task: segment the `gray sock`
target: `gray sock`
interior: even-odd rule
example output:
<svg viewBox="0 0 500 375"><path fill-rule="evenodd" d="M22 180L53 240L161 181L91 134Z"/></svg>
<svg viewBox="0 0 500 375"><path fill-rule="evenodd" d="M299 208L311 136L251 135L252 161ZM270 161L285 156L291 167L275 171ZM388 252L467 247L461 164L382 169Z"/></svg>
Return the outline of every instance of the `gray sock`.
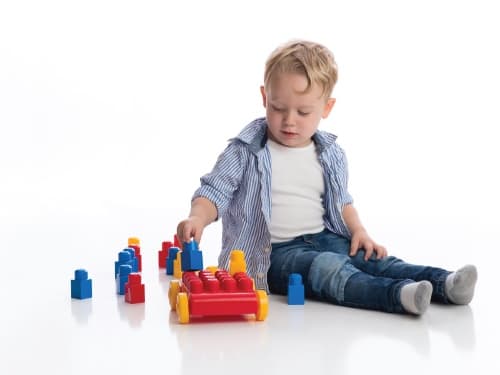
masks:
<svg viewBox="0 0 500 375"><path fill-rule="evenodd" d="M467 304L473 299L476 281L478 276L476 267L473 265L467 265L452 273L446 278L445 287L445 294L451 303L463 305Z"/></svg>
<svg viewBox="0 0 500 375"><path fill-rule="evenodd" d="M430 303L433 288L431 283L425 280L423 281L410 283L405 285L401 288L401 293L400 295L401 303L404 309L411 314L420 315L424 313L428 307Z"/></svg>

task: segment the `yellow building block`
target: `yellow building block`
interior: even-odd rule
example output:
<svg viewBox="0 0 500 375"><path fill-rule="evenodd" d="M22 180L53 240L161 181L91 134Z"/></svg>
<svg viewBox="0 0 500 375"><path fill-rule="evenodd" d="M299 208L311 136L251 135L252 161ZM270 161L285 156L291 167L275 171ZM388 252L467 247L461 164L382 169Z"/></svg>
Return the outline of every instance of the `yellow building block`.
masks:
<svg viewBox="0 0 500 375"><path fill-rule="evenodd" d="M135 245L140 246L140 239L137 237L129 237L128 240L128 246Z"/></svg>
<svg viewBox="0 0 500 375"><path fill-rule="evenodd" d="M175 259L173 263L173 277L179 279L183 278L182 277L181 260L181 255L182 251L179 251L177 254Z"/></svg>
<svg viewBox="0 0 500 375"><path fill-rule="evenodd" d="M237 273L240 272L245 272L246 274L246 264L244 254L245 253L241 250L233 250L230 255L229 270L230 275L233 276Z"/></svg>

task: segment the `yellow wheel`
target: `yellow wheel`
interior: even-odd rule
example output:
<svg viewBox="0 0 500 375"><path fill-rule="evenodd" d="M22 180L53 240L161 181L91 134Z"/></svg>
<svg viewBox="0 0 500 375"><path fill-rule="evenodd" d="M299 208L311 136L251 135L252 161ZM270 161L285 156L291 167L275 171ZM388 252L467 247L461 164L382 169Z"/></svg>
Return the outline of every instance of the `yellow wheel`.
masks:
<svg viewBox="0 0 500 375"><path fill-rule="evenodd" d="M256 290L256 293L258 305L258 309L256 315L256 320L258 321L262 321L266 319L268 312L268 298L267 293L263 290Z"/></svg>
<svg viewBox="0 0 500 375"><path fill-rule="evenodd" d="M177 306L176 306L178 317L180 323L183 324L189 323L189 306L188 297L186 293L184 292L180 292L177 296Z"/></svg>
<svg viewBox="0 0 500 375"><path fill-rule="evenodd" d="M180 281L178 280L171 280L168 294L170 306L172 311L176 311L176 306L177 296L179 292L180 288Z"/></svg>

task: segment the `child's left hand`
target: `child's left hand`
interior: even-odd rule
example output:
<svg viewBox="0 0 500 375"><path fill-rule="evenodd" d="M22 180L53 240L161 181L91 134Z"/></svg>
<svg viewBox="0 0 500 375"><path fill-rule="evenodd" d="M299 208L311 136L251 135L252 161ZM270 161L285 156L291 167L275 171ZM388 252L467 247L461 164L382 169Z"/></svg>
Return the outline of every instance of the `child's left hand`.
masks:
<svg viewBox="0 0 500 375"><path fill-rule="evenodd" d="M378 244L374 241L371 238L368 234L365 229L360 229L353 233L352 233L350 253L349 256L355 256L360 249L366 250L365 251L364 261L368 260L375 251L376 254L376 258L380 259L387 256L387 251L384 246Z"/></svg>

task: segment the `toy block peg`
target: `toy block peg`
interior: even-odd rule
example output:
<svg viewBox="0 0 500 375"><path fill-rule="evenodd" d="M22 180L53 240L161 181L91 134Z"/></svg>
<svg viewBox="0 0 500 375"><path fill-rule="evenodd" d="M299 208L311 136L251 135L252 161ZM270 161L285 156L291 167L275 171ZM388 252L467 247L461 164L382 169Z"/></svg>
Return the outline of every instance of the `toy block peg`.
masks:
<svg viewBox="0 0 500 375"><path fill-rule="evenodd" d="M116 288L117 294L122 295L126 294L125 293L125 284L128 280L129 274L133 273L132 272L132 267L129 265L120 265L118 275L116 279Z"/></svg>
<svg viewBox="0 0 500 375"><path fill-rule="evenodd" d="M119 272L119 267L122 265L128 265L133 266L133 263L132 258L130 252L126 251L122 251L118 253L118 261L115 261L115 280Z"/></svg>
<svg viewBox="0 0 500 375"><path fill-rule="evenodd" d="M166 263L168 255L168 250L175 245L171 242L169 241L165 241L163 242L162 243L162 248L158 253L158 264L159 268L166 268Z"/></svg>
<svg viewBox="0 0 500 375"><path fill-rule="evenodd" d="M145 303L145 286L141 282L141 275L138 273L130 273L128 277L128 282L125 283L125 301L132 304L139 303Z"/></svg>
<svg viewBox="0 0 500 375"><path fill-rule="evenodd" d="M202 252L199 250L197 242L193 240L189 242L185 242L183 247L181 261L181 265L182 271L195 271L203 269L203 263Z"/></svg>
<svg viewBox="0 0 500 375"><path fill-rule="evenodd" d="M233 250L230 255L229 270L230 275L233 276L237 273L240 272L246 272L246 264L244 254L245 253L241 250Z"/></svg>
<svg viewBox="0 0 500 375"><path fill-rule="evenodd" d="M168 249L168 256L166 260L166 274L169 275L173 275L174 271L174 262L176 258L177 254L180 250L179 248L172 246Z"/></svg>
<svg viewBox="0 0 500 375"><path fill-rule="evenodd" d="M304 287L301 274L295 273L289 274L288 295L288 305L304 305Z"/></svg>
<svg viewBox="0 0 500 375"><path fill-rule="evenodd" d="M71 298L79 299L83 299L92 298L92 280L88 278L88 272L84 269L76 269L75 272L75 279L71 281Z"/></svg>

